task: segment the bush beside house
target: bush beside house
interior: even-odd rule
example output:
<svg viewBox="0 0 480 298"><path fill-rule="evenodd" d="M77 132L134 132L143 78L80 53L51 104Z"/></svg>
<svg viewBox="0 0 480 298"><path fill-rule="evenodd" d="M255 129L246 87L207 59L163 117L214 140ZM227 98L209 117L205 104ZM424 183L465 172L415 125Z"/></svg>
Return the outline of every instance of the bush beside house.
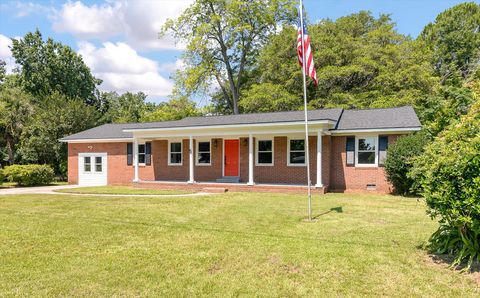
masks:
<svg viewBox="0 0 480 298"><path fill-rule="evenodd" d="M0 186L1 186L5 178L4 174L2 169L0 169Z"/></svg>
<svg viewBox="0 0 480 298"><path fill-rule="evenodd" d="M45 185L49 184L53 181L54 177L54 172L51 166L45 165L29 164L31 165L15 165L7 166L3 171L6 178L9 182L15 182L20 186L24 186Z"/></svg>
<svg viewBox="0 0 480 298"><path fill-rule="evenodd" d="M412 168L412 158L418 156L423 153L424 148L429 141L429 139L423 131L415 134L400 137L395 143L389 146L387 159L385 161L385 170L388 181L393 185L396 193L404 195L412 194L415 195L419 194L421 189L420 185L412 178L408 175Z"/></svg>
<svg viewBox="0 0 480 298"><path fill-rule="evenodd" d="M459 123L451 125L430 144L426 146L425 152L414 160L413 176L419 179L428 208L428 215L439 220L440 227L431 237L429 241L429 248L436 253L447 253L455 255L456 259L453 265L458 265L463 261L467 261L469 269L475 259L480 261L480 100L470 108L468 115L462 117Z"/></svg>

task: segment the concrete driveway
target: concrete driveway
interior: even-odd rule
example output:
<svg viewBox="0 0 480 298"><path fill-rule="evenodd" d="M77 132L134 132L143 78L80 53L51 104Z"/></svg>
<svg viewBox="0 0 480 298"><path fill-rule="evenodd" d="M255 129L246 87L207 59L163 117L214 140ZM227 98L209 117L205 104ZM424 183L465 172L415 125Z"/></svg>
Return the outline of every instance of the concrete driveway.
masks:
<svg viewBox="0 0 480 298"><path fill-rule="evenodd" d="M22 187L4 188L0 188L0 195L26 194L50 194L54 193L55 194L54 190L55 190L80 187L77 185L54 185L52 186L48 186L26 187Z"/></svg>

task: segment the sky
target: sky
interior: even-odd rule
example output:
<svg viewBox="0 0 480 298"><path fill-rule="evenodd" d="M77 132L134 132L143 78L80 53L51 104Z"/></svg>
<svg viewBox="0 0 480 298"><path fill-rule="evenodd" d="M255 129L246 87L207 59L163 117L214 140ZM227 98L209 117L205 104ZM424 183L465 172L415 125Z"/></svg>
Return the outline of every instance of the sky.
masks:
<svg viewBox="0 0 480 298"><path fill-rule="evenodd" d="M156 102L167 100L173 86L171 75L183 66L181 56L183 45L175 42L170 35L159 39L157 35L166 19L177 17L194 0L84 0L74 1L42 0L34 1L0 0L0 59L7 61L7 71L11 72L15 66L9 47L11 43L10 38L18 38L38 28L45 38L50 37L71 47L81 55L96 77L104 80L99 89L106 91L133 92L142 91L146 93L149 101ZM383 13L390 14L400 33L416 37L426 24L433 21L440 12L464 1L448 0L304 0L304 5L311 23L327 18L334 20L340 17L363 10L370 10L375 17Z"/></svg>

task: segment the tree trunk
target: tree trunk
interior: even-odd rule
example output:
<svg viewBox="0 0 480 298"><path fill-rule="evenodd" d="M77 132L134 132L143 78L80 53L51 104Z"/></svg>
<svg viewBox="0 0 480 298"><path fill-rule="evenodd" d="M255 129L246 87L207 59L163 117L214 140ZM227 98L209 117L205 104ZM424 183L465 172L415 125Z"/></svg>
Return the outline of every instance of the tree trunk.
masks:
<svg viewBox="0 0 480 298"><path fill-rule="evenodd" d="M6 146L8 157L8 164L11 165L14 163L14 141L12 137L8 134L5 135Z"/></svg>

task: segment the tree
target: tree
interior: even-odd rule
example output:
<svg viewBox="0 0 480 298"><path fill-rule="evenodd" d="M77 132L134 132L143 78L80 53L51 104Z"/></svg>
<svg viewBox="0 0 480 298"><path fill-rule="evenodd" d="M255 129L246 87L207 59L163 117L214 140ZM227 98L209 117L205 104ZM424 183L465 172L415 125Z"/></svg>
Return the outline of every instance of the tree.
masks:
<svg viewBox="0 0 480 298"><path fill-rule="evenodd" d="M66 145L57 141L63 137L84 130L88 129L96 125L100 115L93 106L89 106L80 99L71 99L67 100L64 95L57 93L53 93L37 104L35 112L29 119L22 132L19 150L23 163L35 163L48 164L52 165L57 172L59 172L61 162L66 160L67 154Z"/></svg>
<svg viewBox="0 0 480 298"><path fill-rule="evenodd" d="M0 88L0 133L4 141L6 150L8 164L13 164L15 161L15 151L26 122L33 112L33 107L30 101L30 96L20 89L15 87L7 87L3 88Z"/></svg>
<svg viewBox="0 0 480 298"><path fill-rule="evenodd" d="M468 114L461 117L459 122L451 124L430 144L426 148L424 153L414 159L414 169L411 174L412 178L417 179L423 188L423 195L429 208L427 213L433 218L438 218L440 225L439 229L430 237L429 247L433 252L454 254L456 258L453 265L459 265L461 261L468 260L468 269L476 258L480 262L480 130L480 98L476 98L476 102L472 105Z"/></svg>
<svg viewBox="0 0 480 298"><path fill-rule="evenodd" d="M335 107L358 108L399 106L410 104L418 106L434 91L438 81L430 65L431 53L421 41L414 41L396 32L395 25L388 15L381 15L377 18L373 17L370 12L361 12L340 18L335 21L325 20L309 26L309 30L312 40L312 46L319 84L316 88L310 80L307 87L309 106L313 108ZM251 85L272 84L280 86L293 96L297 96L297 107L302 105L303 88L301 70L298 64L295 48L296 38L296 28L286 25L282 31L271 37L265 47L260 51L254 81ZM285 98L277 98L282 102Z"/></svg>
<svg viewBox="0 0 480 298"><path fill-rule="evenodd" d="M2 83L5 77L6 73L6 62L0 59L0 83Z"/></svg>
<svg viewBox="0 0 480 298"><path fill-rule="evenodd" d="M119 96L116 92L102 93L103 103L105 106L105 110L102 121L109 123L124 123L139 122L144 115L144 114L153 110L155 106L154 104L145 102L147 96L143 92L133 93L128 92Z"/></svg>
<svg viewBox="0 0 480 298"><path fill-rule="evenodd" d="M186 67L176 75L177 86L188 94L195 92L207 92L215 82L234 115L239 113L238 105L240 96L240 91L246 75L255 64L258 51L265 43L268 37L274 33L280 23L290 21L295 17L294 1L288 0L257 1L252 0L197 0L175 20L170 20L165 24L164 32L170 31L179 40L187 45L186 50L183 55Z"/></svg>
<svg viewBox="0 0 480 298"><path fill-rule="evenodd" d="M96 94L96 86L102 82L93 77L89 69L78 54L69 47L64 45L49 38L46 42L43 41L41 33L37 30L33 33L28 33L21 39L12 39L13 44L11 50L16 63L20 66L20 84L27 92L32 94L38 99L49 95L55 92L65 95L69 99L79 98L89 105L94 105L98 104Z"/></svg>
<svg viewBox="0 0 480 298"><path fill-rule="evenodd" d="M247 113L276 111L290 111L299 109L301 106L297 96L290 94L283 86L269 83L262 84L254 85L245 92L240 103L241 111Z"/></svg>
<svg viewBox="0 0 480 298"><path fill-rule="evenodd" d="M192 101L185 97L181 97L179 98L170 100L169 102L160 103L154 110L146 112L141 118L141 122L169 121L174 120L179 120L185 118L185 117L198 116L200 115L200 111L196 108L196 104Z"/></svg>
<svg viewBox="0 0 480 298"><path fill-rule="evenodd" d="M424 29L419 38L425 41L432 50L434 54L432 61L433 66L442 79L443 83L461 84L461 79L465 79L471 75L477 69L480 64L480 4L470 2L457 5L439 14L434 22L427 25Z"/></svg>

